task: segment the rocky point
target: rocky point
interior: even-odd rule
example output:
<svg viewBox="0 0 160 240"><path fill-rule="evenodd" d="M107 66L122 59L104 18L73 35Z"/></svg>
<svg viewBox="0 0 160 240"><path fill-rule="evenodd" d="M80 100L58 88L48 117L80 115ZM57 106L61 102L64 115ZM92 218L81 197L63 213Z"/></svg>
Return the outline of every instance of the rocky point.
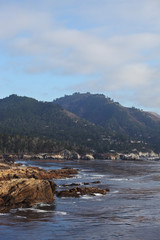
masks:
<svg viewBox="0 0 160 240"><path fill-rule="evenodd" d="M74 176L74 175L78 173L78 169L66 168L55 170L51 170L47 171L43 169L36 167L23 166L20 164L11 163L7 163L3 162L4 163L0 163L0 212L6 212L13 208L26 207L30 207L38 203L51 203L55 200L54 195L55 194L59 197L78 197L81 195L94 195L97 193L103 194L103 195L107 193L107 190L94 187L74 187L74 188L61 191L56 191L56 183L52 180L55 179L70 178ZM74 183L69 186L78 186L79 184ZM82 185L90 185L84 183ZM94 184L99 183L98 181Z"/></svg>

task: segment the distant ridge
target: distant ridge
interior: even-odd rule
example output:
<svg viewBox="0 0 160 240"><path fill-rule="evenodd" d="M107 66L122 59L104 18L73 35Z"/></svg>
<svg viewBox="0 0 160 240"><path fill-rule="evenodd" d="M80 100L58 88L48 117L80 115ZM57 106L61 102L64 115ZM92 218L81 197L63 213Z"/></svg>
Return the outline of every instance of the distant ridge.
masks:
<svg viewBox="0 0 160 240"><path fill-rule="evenodd" d="M160 121L160 115L154 112L147 112L152 115L150 116L155 118L153 119L159 121Z"/></svg>
<svg viewBox="0 0 160 240"><path fill-rule="evenodd" d="M98 154L107 153L111 151L118 152L152 151L160 152L160 123L159 119L156 115L134 108L127 108L123 106L102 94L78 93L57 99L52 102L46 102L38 101L32 98L26 97L21 97L14 94L10 96L0 100L0 153L5 152L14 152L18 153L27 152L58 152L66 149L77 152L81 154L86 153L90 153L99 156Z"/></svg>
<svg viewBox="0 0 160 240"><path fill-rule="evenodd" d="M55 105L51 102L40 102L32 98L25 97L21 97L14 94L0 100L0 134L3 135L11 136L12 141L14 141L12 136L20 135L23 140L24 135L25 136L34 138L34 142L36 141L39 146L44 146L46 147L41 148L41 152L44 149L51 152L59 149L63 149L67 148L78 151L89 151L91 148L97 151L99 148L103 148L103 143L102 134L105 135L106 133L102 128L94 125L94 124L87 121L64 109L59 105ZM14 142L10 145L8 137L8 142L6 147L10 148L14 152L15 147L17 152L19 148L22 149L22 147L14 145ZM35 152L35 149L29 143L22 142L24 143L20 143L26 150L30 149ZM4 143L6 146L5 139L0 148L5 150ZM51 139L51 141L46 140L43 138ZM14 139L20 142L20 138L18 136L18 140ZM33 143L31 139L32 145L36 145L36 143ZM48 146L45 146L45 141L47 142ZM25 138L23 141L27 141ZM38 149L36 150L38 153Z"/></svg>
<svg viewBox="0 0 160 240"><path fill-rule="evenodd" d="M75 93L72 95L65 96L52 102L60 105L67 110L97 125L102 126L105 130L112 131L112 133L120 134L125 137L129 137L135 140L145 143L153 145L159 152L160 150L160 115L151 113L143 111L138 109L134 107L130 108L125 107L107 97L102 94L79 93Z"/></svg>

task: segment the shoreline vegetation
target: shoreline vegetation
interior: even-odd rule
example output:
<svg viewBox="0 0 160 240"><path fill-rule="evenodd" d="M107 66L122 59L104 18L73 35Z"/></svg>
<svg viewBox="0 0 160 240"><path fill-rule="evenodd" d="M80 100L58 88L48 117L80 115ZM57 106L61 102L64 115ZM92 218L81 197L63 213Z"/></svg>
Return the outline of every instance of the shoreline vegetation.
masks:
<svg viewBox="0 0 160 240"><path fill-rule="evenodd" d="M47 171L41 168L37 167L24 166L19 163L14 163L10 161L2 161L0 164L0 212L7 212L11 209L25 207L31 207L37 204L42 203L47 203L52 204L55 199L55 195L58 197L79 197L82 195L95 195L98 193L104 195L109 191L108 187L105 189L97 188L92 184L98 184L99 182L86 183L82 183L82 185L75 183L73 183L69 186L58 186L53 180L60 179L71 178L77 174L81 170L69 168L65 168L56 170L51 170ZM86 187L85 185L91 185L93 186Z"/></svg>

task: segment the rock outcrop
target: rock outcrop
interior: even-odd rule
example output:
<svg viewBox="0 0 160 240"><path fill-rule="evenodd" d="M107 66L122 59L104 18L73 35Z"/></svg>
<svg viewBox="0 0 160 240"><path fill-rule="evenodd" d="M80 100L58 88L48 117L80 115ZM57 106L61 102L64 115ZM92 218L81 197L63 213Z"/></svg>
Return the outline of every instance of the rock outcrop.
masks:
<svg viewBox="0 0 160 240"><path fill-rule="evenodd" d="M47 171L43 169L36 167L17 166L17 164L13 164L9 165L8 164L0 163L0 181L7 180L16 179L27 178L27 179L31 178L47 180L48 179L55 179L68 178L78 173L78 172L76 169L68 168Z"/></svg>
<svg viewBox="0 0 160 240"><path fill-rule="evenodd" d="M54 194L56 186L54 182L46 180L36 180L32 178L30 179L14 179L7 181L1 181L0 184L0 211L6 211L11 208L24 207L30 207L40 202L51 203L54 201Z"/></svg>
<svg viewBox="0 0 160 240"><path fill-rule="evenodd" d="M103 189L92 187L75 187L73 188L68 190L56 191L57 198L58 197L80 197L82 195L94 195L98 193L103 195L107 194L107 191L109 190Z"/></svg>
<svg viewBox="0 0 160 240"><path fill-rule="evenodd" d="M11 208L24 207L28 207L32 206L37 203L43 202L48 203L52 203L54 200L54 195L56 188L56 184L50 179L54 179L70 177L79 172L75 169L67 168L63 169L46 171L46 170L36 167L29 167L23 166L19 164L0 163L0 212L7 211Z"/></svg>
<svg viewBox="0 0 160 240"><path fill-rule="evenodd" d="M58 179L71 177L78 173L78 170L70 168L67 168L55 170L51 170L47 171L43 169L37 167L33 167L23 166L20 164L8 163L2 162L4 163L0 163L0 212L5 212L12 208L25 207L30 207L40 202L51 203L54 201L54 193L59 197L79 197L82 195L96 195L97 193L105 195L109 189L102 189L94 187L78 187L81 183L75 183L63 185L63 187L75 187L70 189L60 191L56 191L56 185L52 179ZM99 181L95 181L90 184L96 184L100 183ZM82 185L89 185L90 183L83 182Z"/></svg>

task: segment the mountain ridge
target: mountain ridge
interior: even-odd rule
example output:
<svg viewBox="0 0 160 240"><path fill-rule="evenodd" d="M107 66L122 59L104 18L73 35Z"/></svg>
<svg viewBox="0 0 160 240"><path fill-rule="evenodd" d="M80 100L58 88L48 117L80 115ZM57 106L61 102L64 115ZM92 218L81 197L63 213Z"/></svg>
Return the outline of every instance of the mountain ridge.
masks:
<svg viewBox="0 0 160 240"><path fill-rule="evenodd" d="M153 150L160 153L160 122L156 120L147 113L134 108L127 108L101 94L79 93L75 93L75 94L57 99L52 102L45 102L39 101L33 98L17 96L18 95L13 94L3 99L0 99L0 152L56 152L67 149L81 153L91 153L98 154L110 152L112 150L120 152L129 152L134 150L141 151Z"/></svg>
<svg viewBox="0 0 160 240"><path fill-rule="evenodd" d="M94 124L102 126L106 130L112 130L112 132L117 132L121 134L127 135L135 140L139 140L151 144L153 147L156 143L158 150L160 147L159 143L160 137L159 139L160 129L160 120L157 116L152 114L152 113L141 110L134 107L131 108L125 107L102 94L79 93L75 93L72 95L65 96L55 100L52 102L58 104L82 118L83 118L94 123ZM153 146L152 143L153 141L154 143Z"/></svg>
<svg viewBox="0 0 160 240"><path fill-rule="evenodd" d="M60 146L60 149L65 148L84 151L83 149L87 149L94 148L101 145L102 141L102 137L101 136L104 132L102 128L98 127L91 123L85 120L80 118L74 114L69 112L61 107L60 105L55 105L51 102L41 102L31 98L25 97L20 97L14 94L6 98L0 100L0 134L4 135L4 134L13 136L14 135L19 135L23 137L25 136L44 139L45 138L54 140L53 145L56 141L56 144ZM86 140L90 138L90 141ZM98 142L96 144L96 138ZM53 148L54 151L54 145Z"/></svg>

